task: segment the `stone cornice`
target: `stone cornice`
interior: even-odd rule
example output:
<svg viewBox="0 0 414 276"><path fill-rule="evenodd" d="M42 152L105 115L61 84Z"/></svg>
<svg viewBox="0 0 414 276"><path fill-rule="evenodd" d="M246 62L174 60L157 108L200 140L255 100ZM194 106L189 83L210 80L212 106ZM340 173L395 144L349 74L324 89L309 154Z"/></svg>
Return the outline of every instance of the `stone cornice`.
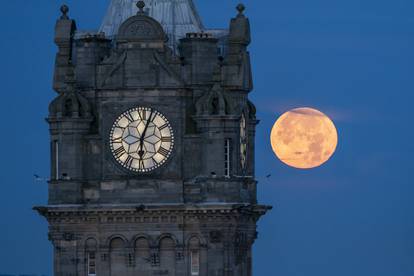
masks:
<svg viewBox="0 0 414 276"><path fill-rule="evenodd" d="M163 215L197 215L247 215L255 217L257 219L273 208L271 206L259 205L233 204L157 204L137 205L115 204L101 204L77 205L73 205L56 205L38 206L34 208L39 214L47 218L51 218L63 216L83 216L122 216Z"/></svg>

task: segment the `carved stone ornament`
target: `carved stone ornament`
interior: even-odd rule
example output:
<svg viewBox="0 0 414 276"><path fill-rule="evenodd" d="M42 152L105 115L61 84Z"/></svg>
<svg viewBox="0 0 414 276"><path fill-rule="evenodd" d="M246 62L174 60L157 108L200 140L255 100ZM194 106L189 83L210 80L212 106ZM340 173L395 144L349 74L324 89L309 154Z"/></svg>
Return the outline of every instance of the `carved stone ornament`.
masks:
<svg viewBox="0 0 414 276"><path fill-rule="evenodd" d="M139 38L146 38L154 36L155 32L155 31L148 22L142 21L138 21L128 26L127 30L126 28L126 33L134 37Z"/></svg>
<svg viewBox="0 0 414 276"><path fill-rule="evenodd" d="M123 23L119 29L118 36L117 38L118 42L130 41L135 42L146 42L150 41L159 42L164 42L168 40L166 35L160 23L159 23L152 18L148 16L143 13L139 13L139 14L127 20Z"/></svg>
<svg viewBox="0 0 414 276"><path fill-rule="evenodd" d="M211 90L203 96L199 98L196 104L196 115L224 115L229 114L231 109L229 103L224 93L223 89L219 83L213 85Z"/></svg>

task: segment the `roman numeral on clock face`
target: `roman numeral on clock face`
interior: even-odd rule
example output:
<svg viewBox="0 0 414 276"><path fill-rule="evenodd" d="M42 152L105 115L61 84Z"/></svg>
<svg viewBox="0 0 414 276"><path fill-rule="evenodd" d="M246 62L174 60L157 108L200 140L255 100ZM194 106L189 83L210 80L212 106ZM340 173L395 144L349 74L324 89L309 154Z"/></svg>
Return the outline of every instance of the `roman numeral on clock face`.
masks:
<svg viewBox="0 0 414 276"><path fill-rule="evenodd" d="M164 136L166 137L162 137L161 140L163 142L172 142L172 137L170 136Z"/></svg>
<svg viewBox="0 0 414 276"><path fill-rule="evenodd" d="M153 122L154 120L157 116L157 114L153 111L151 111L150 116L148 119L149 121Z"/></svg>
<svg viewBox="0 0 414 276"><path fill-rule="evenodd" d="M158 162L153 158L151 158L154 165L158 165Z"/></svg>
<svg viewBox="0 0 414 276"><path fill-rule="evenodd" d="M128 113L125 113L125 117L129 122L133 122L134 120L134 119L130 112L126 112Z"/></svg>
<svg viewBox="0 0 414 276"><path fill-rule="evenodd" d="M122 146L118 148L119 149L114 150L114 155L119 158L127 152L125 150Z"/></svg>
<svg viewBox="0 0 414 276"><path fill-rule="evenodd" d="M158 153L164 156L165 157L167 157L169 155L169 151L166 149L162 147L160 147L160 150L159 148Z"/></svg>
<svg viewBox="0 0 414 276"><path fill-rule="evenodd" d="M132 163L134 159L133 157L129 156L128 156L124 163L126 167L127 166L129 168L133 167L132 166Z"/></svg>
<svg viewBox="0 0 414 276"><path fill-rule="evenodd" d="M168 127L168 124L165 124L161 126L160 125L159 130L162 130Z"/></svg>
<svg viewBox="0 0 414 276"><path fill-rule="evenodd" d="M145 169L144 159L143 161L142 158L139 162L139 167L140 171L141 169Z"/></svg>
<svg viewBox="0 0 414 276"><path fill-rule="evenodd" d="M146 109L142 109L138 111L139 116L141 120L147 120L147 111Z"/></svg>
<svg viewBox="0 0 414 276"><path fill-rule="evenodd" d="M118 137L120 138L112 138L112 143L117 144L122 143L122 137Z"/></svg>

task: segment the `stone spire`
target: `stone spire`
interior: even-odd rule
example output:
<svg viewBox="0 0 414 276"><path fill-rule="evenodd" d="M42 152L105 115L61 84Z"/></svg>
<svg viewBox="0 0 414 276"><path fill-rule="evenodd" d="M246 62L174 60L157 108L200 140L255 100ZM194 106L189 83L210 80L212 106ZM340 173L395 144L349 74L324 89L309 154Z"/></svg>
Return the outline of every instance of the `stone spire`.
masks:
<svg viewBox="0 0 414 276"><path fill-rule="evenodd" d="M149 15L161 23L169 38L169 46L175 49L179 39L185 37L187 33L196 33L204 31L204 28L198 13L192 0L145 0L145 6L144 11ZM100 32L104 32L107 37L113 37L116 35L121 24L130 17L136 15L138 11L137 0L112 0L106 15L100 28Z"/></svg>

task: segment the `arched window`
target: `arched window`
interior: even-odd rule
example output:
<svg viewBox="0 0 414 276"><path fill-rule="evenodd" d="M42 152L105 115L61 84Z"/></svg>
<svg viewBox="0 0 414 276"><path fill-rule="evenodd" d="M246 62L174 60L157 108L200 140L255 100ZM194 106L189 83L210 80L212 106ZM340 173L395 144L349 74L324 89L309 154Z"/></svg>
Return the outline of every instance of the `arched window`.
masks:
<svg viewBox="0 0 414 276"><path fill-rule="evenodd" d="M165 274L171 276L175 275L175 263L176 265L175 259L176 261L175 252L175 243L173 239L169 237L164 237L160 242L160 265L163 271L168 271L168 274Z"/></svg>
<svg viewBox="0 0 414 276"><path fill-rule="evenodd" d="M148 240L145 238L138 238L135 243L135 272L139 275L150 275L151 269L151 261L150 248Z"/></svg>
<svg viewBox="0 0 414 276"><path fill-rule="evenodd" d="M115 238L111 241L110 246L110 268L111 276L120 275L125 275L127 274L127 270L125 254L125 242L120 238Z"/></svg>

